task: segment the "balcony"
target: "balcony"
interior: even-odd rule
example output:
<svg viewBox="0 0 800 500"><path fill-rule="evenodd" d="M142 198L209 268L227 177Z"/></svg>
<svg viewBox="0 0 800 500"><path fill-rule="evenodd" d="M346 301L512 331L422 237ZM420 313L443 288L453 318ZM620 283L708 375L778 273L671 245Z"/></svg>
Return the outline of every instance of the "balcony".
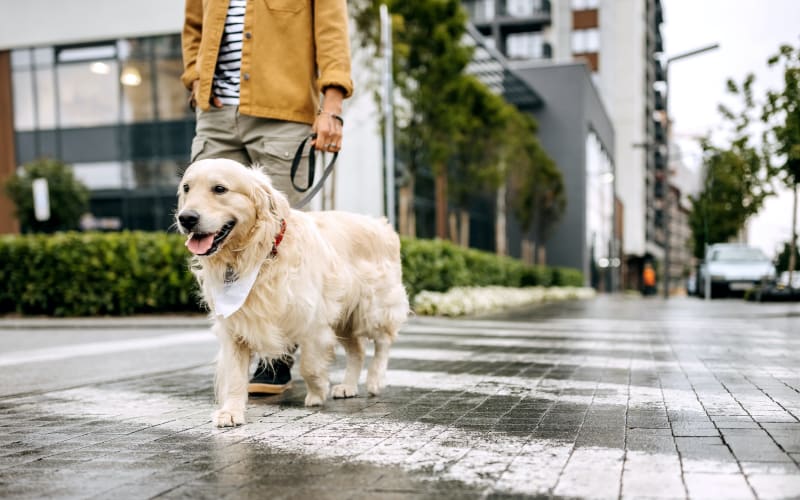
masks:
<svg viewBox="0 0 800 500"><path fill-rule="evenodd" d="M549 21L551 14L551 5L549 0L505 1L500 0L498 3L498 16L503 17L524 19L527 18L541 18L546 17Z"/></svg>
<svg viewBox="0 0 800 500"><path fill-rule="evenodd" d="M519 22L524 23L533 23L537 25L551 22L551 7L550 0L518 0L514 1L502 0L465 0L461 3L467 11L471 22L477 26L489 24L498 19L502 24Z"/></svg>
<svg viewBox="0 0 800 500"><path fill-rule="evenodd" d="M655 90L654 93L655 97L654 102L655 100L655 111L666 111L666 104L665 99L661 91Z"/></svg>
<svg viewBox="0 0 800 500"><path fill-rule="evenodd" d="M655 62L654 60L655 74L655 81L666 81L666 73L664 67L661 63L660 61L656 60Z"/></svg>
<svg viewBox="0 0 800 500"><path fill-rule="evenodd" d="M664 125L659 121L654 120L654 126L655 124L654 133L655 142L663 144L666 140L666 133Z"/></svg>

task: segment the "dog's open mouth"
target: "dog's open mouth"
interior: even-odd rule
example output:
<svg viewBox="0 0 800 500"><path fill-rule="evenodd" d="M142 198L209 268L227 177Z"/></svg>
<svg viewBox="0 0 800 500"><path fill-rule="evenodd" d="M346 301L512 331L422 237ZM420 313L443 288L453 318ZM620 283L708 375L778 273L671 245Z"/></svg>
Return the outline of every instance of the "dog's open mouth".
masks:
<svg viewBox="0 0 800 500"><path fill-rule="evenodd" d="M235 226L236 222L232 220L228 222L216 233L190 233L186 243L187 248L194 254L200 256L209 256L216 252Z"/></svg>

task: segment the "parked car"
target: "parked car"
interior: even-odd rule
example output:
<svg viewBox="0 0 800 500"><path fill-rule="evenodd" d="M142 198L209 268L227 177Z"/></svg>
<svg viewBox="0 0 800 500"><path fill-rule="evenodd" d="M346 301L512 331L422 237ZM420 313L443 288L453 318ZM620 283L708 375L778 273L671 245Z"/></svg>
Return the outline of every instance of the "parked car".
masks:
<svg viewBox="0 0 800 500"><path fill-rule="evenodd" d="M710 246L707 253L707 261L700 265L697 282L698 296L705 297L705 282L707 274L711 279L711 297L727 295L733 292L744 292L757 286L773 282L776 276L774 265L770 260L760 249L744 244L729 244L715 244Z"/></svg>
<svg viewBox="0 0 800 500"><path fill-rule="evenodd" d="M783 271L778 279L778 285L790 288L796 289L800 289L800 271L796 270L792 273L791 285L789 282L789 271Z"/></svg>

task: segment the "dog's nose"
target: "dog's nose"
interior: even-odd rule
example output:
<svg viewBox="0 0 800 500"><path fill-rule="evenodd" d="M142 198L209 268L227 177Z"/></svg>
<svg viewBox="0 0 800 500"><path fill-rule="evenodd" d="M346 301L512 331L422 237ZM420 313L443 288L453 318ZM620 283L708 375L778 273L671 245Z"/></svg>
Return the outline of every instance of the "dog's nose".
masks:
<svg viewBox="0 0 800 500"><path fill-rule="evenodd" d="M200 215L197 211L191 210L185 210L179 214L178 219L181 225L187 230L192 230L197 224L199 220Z"/></svg>

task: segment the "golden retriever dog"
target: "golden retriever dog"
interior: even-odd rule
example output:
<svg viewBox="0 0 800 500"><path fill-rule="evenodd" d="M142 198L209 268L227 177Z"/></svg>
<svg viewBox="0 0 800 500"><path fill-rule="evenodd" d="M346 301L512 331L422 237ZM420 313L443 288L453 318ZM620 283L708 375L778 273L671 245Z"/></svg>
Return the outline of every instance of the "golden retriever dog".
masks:
<svg viewBox="0 0 800 500"><path fill-rule="evenodd" d="M305 406L322 405L331 391L328 370L337 341L344 347L347 359L343 383L332 387L333 398L356 397L364 355L364 342L368 339L374 343L374 355L367 372L366 387L370 395L378 395L384 386L390 346L409 313L409 304L401 278L400 244L398 236L386 220L337 211L305 212L291 209L287 197L273 188L268 177L258 168L223 159L208 159L195 162L186 169L178 189L177 225L187 237L186 247L193 253L192 268L214 321L213 329L221 344L217 362L215 387L219 409L213 414L213 423L221 428L245 423L249 366L253 354L267 360L285 355L298 345L300 349L299 369L307 387Z"/></svg>

